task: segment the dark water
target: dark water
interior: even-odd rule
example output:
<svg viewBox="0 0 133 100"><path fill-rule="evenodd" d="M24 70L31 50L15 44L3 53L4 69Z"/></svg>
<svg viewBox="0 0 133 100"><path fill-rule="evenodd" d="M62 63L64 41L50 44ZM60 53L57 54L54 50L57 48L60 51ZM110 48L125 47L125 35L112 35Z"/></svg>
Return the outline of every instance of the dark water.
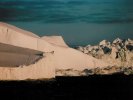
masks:
<svg viewBox="0 0 133 100"><path fill-rule="evenodd" d="M18 82L14 81L10 82L0 82L0 97L9 98L15 100L13 99L24 100L34 100L32 99L41 100L133 100L133 76L118 75L102 76L97 76L93 75L95 76L83 77L58 77L53 81L22 81Z"/></svg>
<svg viewBox="0 0 133 100"><path fill-rule="evenodd" d="M4 13L0 15L1 20L6 21L27 21L31 22L35 21L39 22L40 21L46 23L73 23L77 22L94 23L132 23L133 21L133 9L132 4L133 6L133 1L129 0L108 0L110 1L104 0L1 0L0 3L0 13Z"/></svg>
<svg viewBox="0 0 133 100"><path fill-rule="evenodd" d="M133 38L133 2L132 0L0 0L0 21L6 22L15 25L19 27L33 32L41 36L46 35L62 35L67 43L70 45L82 45L93 44L97 43L103 39L112 40L118 37L123 38Z"/></svg>

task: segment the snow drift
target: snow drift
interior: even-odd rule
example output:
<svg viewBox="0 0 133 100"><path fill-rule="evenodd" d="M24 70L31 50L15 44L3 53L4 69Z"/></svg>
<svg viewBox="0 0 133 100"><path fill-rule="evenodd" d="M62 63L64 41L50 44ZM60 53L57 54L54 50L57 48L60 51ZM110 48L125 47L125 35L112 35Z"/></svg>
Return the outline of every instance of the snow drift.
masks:
<svg viewBox="0 0 133 100"><path fill-rule="evenodd" d="M99 67L100 68L108 66L106 63L91 56L85 54L79 51L69 47L64 41L62 37L60 36L48 36L40 37L30 32L26 31L23 30L11 25L9 25L5 23L0 23L0 79L3 80L15 80L34 79L51 78L55 77L55 69L74 69L79 70L95 68Z"/></svg>

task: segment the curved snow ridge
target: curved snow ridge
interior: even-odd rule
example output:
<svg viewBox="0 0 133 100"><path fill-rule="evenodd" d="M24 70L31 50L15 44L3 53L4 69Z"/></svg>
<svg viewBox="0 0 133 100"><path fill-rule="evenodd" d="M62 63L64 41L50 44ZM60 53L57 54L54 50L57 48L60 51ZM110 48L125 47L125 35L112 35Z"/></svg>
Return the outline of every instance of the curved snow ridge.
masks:
<svg viewBox="0 0 133 100"><path fill-rule="evenodd" d="M11 68L13 67L0 67L0 80L20 80L35 79L47 79L54 78L55 76L55 70L54 65L55 65L53 61L54 61L52 56L54 56L50 53L46 53L45 56L46 57L44 57L38 61L33 64L26 66L22 66Z"/></svg>
<svg viewBox="0 0 133 100"><path fill-rule="evenodd" d="M12 25L2 22L0 22L0 27L8 28L7 29L8 32L8 29L18 32L19 32L26 35L36 38L41 38L39 36L33 33L22 29Z"/></svg>

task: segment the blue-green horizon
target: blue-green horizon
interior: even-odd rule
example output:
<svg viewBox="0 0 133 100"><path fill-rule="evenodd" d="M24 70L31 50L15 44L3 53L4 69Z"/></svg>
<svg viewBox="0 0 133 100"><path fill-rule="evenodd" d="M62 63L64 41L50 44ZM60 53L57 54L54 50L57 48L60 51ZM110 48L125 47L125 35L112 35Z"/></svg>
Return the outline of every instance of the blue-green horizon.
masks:
<svg viewBox="0 0 133 100"><path fill-rule="evenodd" d="M35 33L40 36L47 35L61 35L69 45L79 45L96 44L100 41L104 39L111 41L116 38L118 37L124 39L130 38L133 39L133 27L132 29L133 23L133 1L129 0L109 0L111 1L103 0L1 0L0 3L0 21L9 23L21 28L32 32Z"/></svg>

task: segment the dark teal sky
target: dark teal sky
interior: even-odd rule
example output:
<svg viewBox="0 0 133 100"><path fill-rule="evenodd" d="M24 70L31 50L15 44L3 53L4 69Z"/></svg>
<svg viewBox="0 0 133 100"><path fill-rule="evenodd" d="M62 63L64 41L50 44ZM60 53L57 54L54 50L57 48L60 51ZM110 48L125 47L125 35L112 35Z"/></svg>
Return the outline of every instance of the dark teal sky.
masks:
<svg viewBox="0 0 133 100"><path fill-rule="evenodd" d="M6 22L15 25L19 27L33 32L41 36L46 35L62 35L69 45L80 45L93 44L97 43L103 39L113 40L113 39L118 37L123 38L133 38L133 2L132 0L0 0L0 21Z"/></svg>

